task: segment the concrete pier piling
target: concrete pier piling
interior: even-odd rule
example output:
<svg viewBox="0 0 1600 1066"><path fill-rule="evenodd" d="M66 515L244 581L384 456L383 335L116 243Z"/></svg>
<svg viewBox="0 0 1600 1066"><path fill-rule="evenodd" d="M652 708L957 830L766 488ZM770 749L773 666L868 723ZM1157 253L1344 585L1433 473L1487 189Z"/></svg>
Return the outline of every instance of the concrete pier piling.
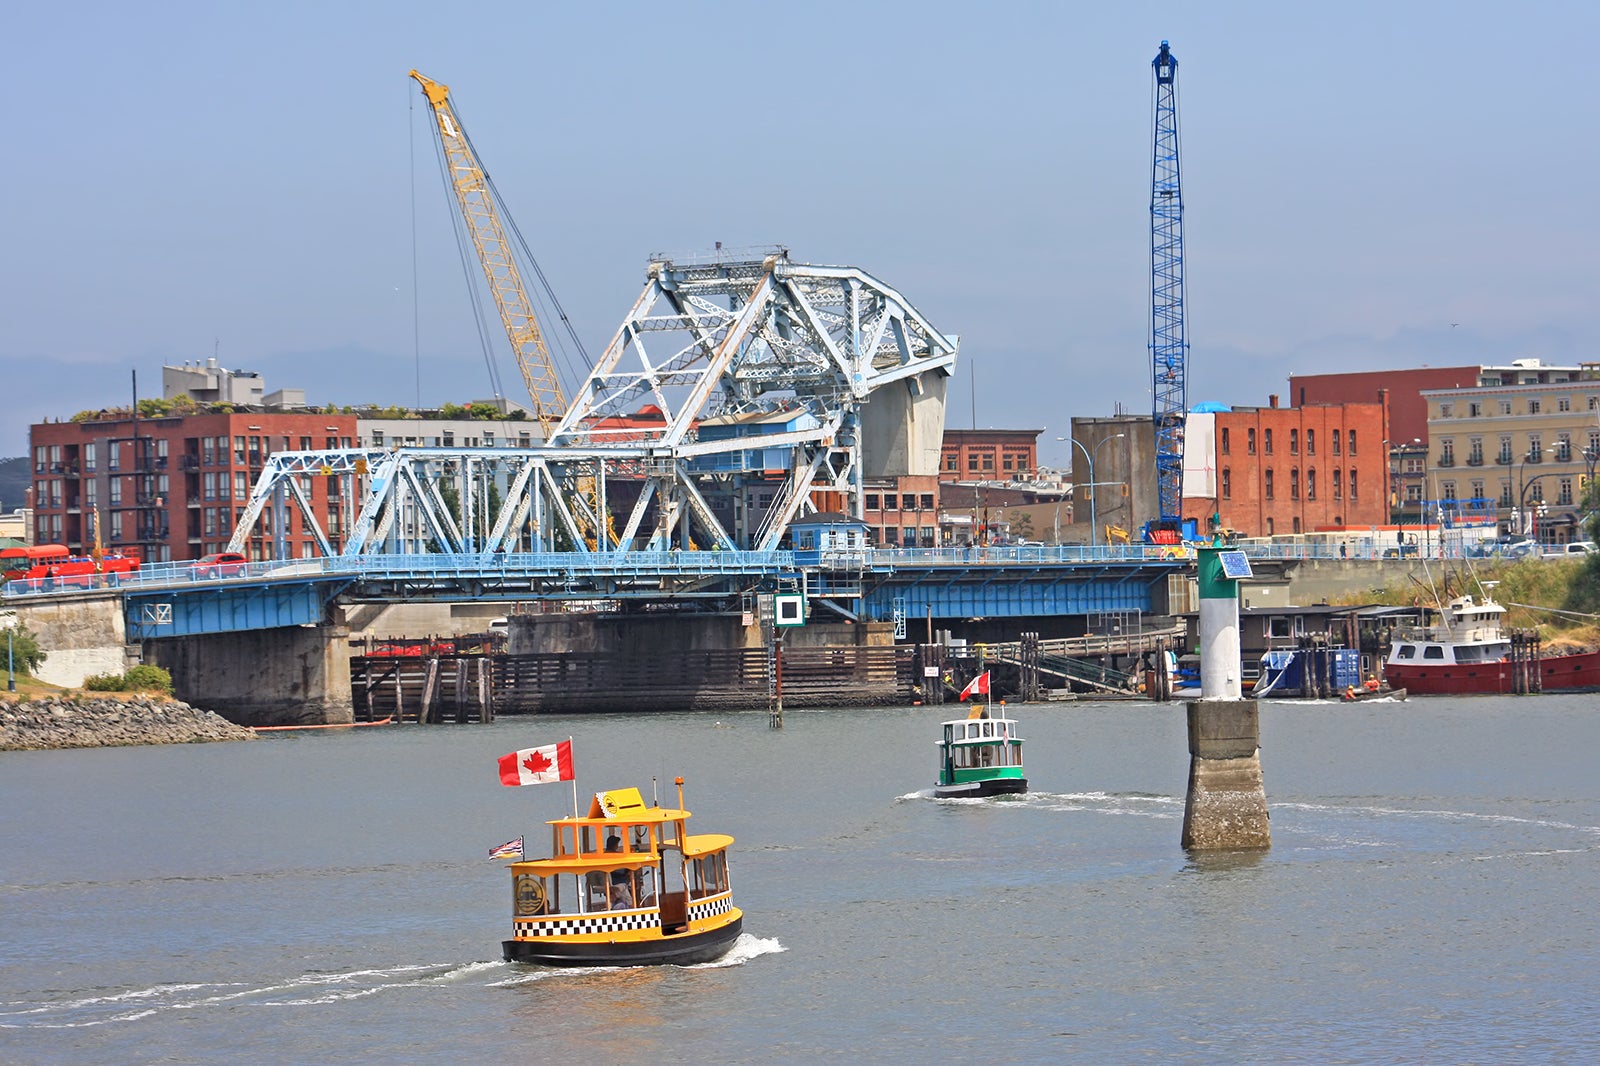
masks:
<svg viewBox="0 0 1600 1066"><path fill-rule="evenodd" d="M1188 850L1230 850L1270 848L1270 827L1260 757L1259 705L1241 698L1238 623L1238 579L1225 572L1221 548L1201 548L1198 553L1202 699L1188 703L1187 721L1190 763L1181 845ZM1242 561L1243 553L1231 553Z"/></svg>

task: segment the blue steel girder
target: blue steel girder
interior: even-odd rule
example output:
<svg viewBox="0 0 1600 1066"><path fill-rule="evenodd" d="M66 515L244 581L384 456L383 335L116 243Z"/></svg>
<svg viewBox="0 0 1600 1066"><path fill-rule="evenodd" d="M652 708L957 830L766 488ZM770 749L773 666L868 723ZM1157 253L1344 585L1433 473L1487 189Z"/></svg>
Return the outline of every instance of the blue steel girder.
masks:
<svg viewBox="0 0 1600 1066"><path fill-rule="evenodd" d="M328 606L350 582L341 578L312 581L292 580L206 585L193 588L174 587L165 590L131 591L125 594L123 606L128 638L132 640L175 638L203 634L322 623L327 620Z"/></svg>
<svg viewBox="0 0 1600 1066"><path fill-rule="evenodd" d="M1023 617L1119 610L1151 611L1153 589L1167 574L1184 568L1182 563L1152 561L1147 563L1109 563L1101 565L998 567L901 566L866 589L864 613L877 621L889 617L894 596L901 596L940 617Z"/></svg>

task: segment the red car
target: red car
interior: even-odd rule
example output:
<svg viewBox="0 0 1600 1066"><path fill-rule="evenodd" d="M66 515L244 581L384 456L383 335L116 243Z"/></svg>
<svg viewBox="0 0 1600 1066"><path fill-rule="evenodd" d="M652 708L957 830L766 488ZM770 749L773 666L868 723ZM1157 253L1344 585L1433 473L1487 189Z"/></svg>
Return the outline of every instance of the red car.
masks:
<svg viewBox="0 0 1600 1066"><path fill-rule="evenodd" d="M248 561L245 555L238 553L212 553L204 556L195 563L193 573L194 579L239 577L246 573Z"/></svg>

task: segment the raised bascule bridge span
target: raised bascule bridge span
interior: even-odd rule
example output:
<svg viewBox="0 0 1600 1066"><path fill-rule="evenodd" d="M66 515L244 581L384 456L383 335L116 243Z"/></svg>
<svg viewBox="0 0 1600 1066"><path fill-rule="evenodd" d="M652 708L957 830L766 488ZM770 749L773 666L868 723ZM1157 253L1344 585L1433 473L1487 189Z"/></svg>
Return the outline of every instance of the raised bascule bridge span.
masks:
<svg viewBox="0 0 1600 1066"><path fill-rule="evenodd" d="M560 420L547 424L544 442L530 449L398 448L284 452L269 456L232 537L230 550L268 559L199 580L189 564L149 564L116 589L127 641L150 641L156 658L175 664L180 692L208 702L320 703L330 719L348 711L348 690L337 664L341 605L390 602L607 600L651 610L735 611L755 593L798 590L811 611L844 621L895 621L902 636L907 618L997 618L1150 609L1166 576L1185 563L1138 548L993 548L980 560L955 551L789 551L790 527L825 516L860 520L865 478L937 473L947 384L957 361L957 338L938 331L899 293L857 268L798 265L780 251L756 260L650 263L643 290ZM333 529L323 526L306 491L315 478L352 505ZM318 547L315 559L288 559L291 511ZM7 593L29 599L92 593L13 586Z"/></svg>

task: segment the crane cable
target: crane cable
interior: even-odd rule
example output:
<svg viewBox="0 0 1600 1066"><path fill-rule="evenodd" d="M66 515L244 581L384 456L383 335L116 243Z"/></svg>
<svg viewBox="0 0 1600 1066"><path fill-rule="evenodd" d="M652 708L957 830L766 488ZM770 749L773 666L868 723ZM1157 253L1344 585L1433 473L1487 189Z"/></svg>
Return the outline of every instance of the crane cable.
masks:
<svg viewBox="0 0 1600 1066"><path fill-rule="evenodd" d="M466 221L459 210L450 210L450 214L464 280L467 286L481 350L495 398L505 398L498 368L494 359L486 311L483 305L483 288L475 280L482 272L475 245L468 230ZM436 155L442 182L449 197L455 196L448 157L443 145L435 137Z"/></svg>
<svg viewBox="0 0 1600 1066"><path fill-rule="evenodd" d="M462 134L474 158L478 160L489 193L500 210L500 216L509 229L524 259L533 271L543 298L547 298L555 315L545 314L546 319L553 317L559 320L577 352L576 359L568 350L558 334L551 334L549 339L555 340L568 381L580 381L588 375L593 363L573 325L521 231L514 214L506 208L505 202L472 141L467 124L462 121ZM543 301L539 290L529 294L532 299Z"/></svg>

